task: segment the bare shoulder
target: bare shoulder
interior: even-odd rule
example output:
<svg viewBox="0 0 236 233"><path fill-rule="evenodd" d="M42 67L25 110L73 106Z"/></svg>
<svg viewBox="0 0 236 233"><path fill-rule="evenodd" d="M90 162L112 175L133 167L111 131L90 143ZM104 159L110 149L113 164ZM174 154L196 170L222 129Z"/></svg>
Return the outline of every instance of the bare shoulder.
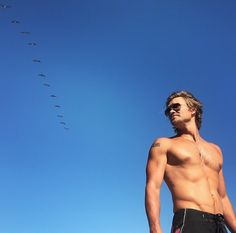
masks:
<svg viewBox="0 0 236 233"><path fill-rule="evenodd" d="M222 151L219 145L216 144L211 142L207 142L210 147L215 151L217 156L218 156L220 160L223 160L223 156Z"/></svg>
<svg viewBox="0 0 236 233"><path fill-rule="evenodd" d="M171 139L163 137L155 139L150 148L149 153L149 158L153 158L160 157L162 155L166 155L167 152L170 145L170 141Z"/></svg>
<svg viewBox="0 0 236 233"><path fill-rule="evenodd" d="M161 166L165 164L167 160L167 153L169 146L169 141L170 139L162 137L163 138L159 138L155 139L151 146L149 151L148 158L147 168L154 167L156 168L156 166Z"/></svg>
<svg viewBox="0 0 236 233"><path fill-rule="evenodd" d="M220 146L216 144L212 143L209 144L219 152L217 153L222 153Z"/></svg>
<svg viewBox="0 0 236 233"><path fill-rule="evenodd" d="M213 149L217 151L218 154L222 154L222 151L219 145L216 144L211 142L208 142L208 143Z"/></svg>
<svg viewBox="0 0 236 233"><path fill-rule="evenodd" d="M157 138L153 143L152 142L151 149L154 148L168 149L166 148L169 146L171 138L170 140L170 138L162 137L161 138Z"/></svg>

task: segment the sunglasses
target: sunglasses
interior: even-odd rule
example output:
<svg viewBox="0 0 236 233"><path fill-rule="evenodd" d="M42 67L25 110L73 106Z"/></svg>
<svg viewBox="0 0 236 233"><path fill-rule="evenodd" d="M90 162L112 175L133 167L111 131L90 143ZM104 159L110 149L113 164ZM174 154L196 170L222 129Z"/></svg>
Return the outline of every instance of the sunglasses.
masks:
<svg viewBox="0 0 236 233"><path fill-rule="evenodd" d="M177 103L173 103L175 104L172 104L166 108L165 113L166 116L169 116L171 110L174 110L176 112L180 111L181 107L181 104Z"/></svg>

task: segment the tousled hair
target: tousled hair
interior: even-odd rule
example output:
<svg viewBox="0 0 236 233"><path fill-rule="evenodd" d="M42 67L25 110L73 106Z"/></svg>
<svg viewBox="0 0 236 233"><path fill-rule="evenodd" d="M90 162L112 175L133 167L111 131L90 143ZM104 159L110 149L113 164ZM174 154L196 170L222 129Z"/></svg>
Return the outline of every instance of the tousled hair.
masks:
<svg viewBox="0 0 236 233"><path fill-rule="evenodd" d="M203 106L201 102L195 97L194 98L193 94L187 91L177 91L170 94L166 101L166 107L168 107L169 102L175 98L177 97L181 97L185 99L187 105L190 109L194 109L196 110L195 119L196 125L199 130L201 127L202 122ZM175 131L177 131L177 130L174 126Z"/></svg>

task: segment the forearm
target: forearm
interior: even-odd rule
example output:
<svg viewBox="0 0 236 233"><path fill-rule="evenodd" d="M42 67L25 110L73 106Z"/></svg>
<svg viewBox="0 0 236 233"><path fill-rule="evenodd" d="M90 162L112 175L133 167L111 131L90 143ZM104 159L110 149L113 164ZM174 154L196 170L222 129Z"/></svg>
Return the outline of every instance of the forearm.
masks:
<svg viewBox="0 0 236 233"><path fill-rule="evenodd" d="M147 216L149 224L150 233L162 233L161 227L160 224L160 190L155 188L150 185L148 185L146 186L145 195L145 204Z"/></svg>
<svg viewBox="0 0 236 233"><path fill-rule="evenodd" d="M224 212L223 214L224 214L225 221L227 226L232 233L236 233L236 218L234 210L232 205L227 195L222 199L222 200Z"/></svg>

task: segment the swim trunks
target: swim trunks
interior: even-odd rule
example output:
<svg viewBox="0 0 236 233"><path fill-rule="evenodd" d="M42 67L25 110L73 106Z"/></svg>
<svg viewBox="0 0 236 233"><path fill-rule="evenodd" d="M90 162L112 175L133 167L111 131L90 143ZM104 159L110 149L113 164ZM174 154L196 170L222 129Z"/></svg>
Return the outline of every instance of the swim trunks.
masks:
<svg viewBox="0 0 236 233"><path fill-rule="evenodd" d="M174 215L172 225L171 233L227 233L227 231L225 225L224 218L222 214L213 214L197 210L191 209L179 209Z"/></svg>

